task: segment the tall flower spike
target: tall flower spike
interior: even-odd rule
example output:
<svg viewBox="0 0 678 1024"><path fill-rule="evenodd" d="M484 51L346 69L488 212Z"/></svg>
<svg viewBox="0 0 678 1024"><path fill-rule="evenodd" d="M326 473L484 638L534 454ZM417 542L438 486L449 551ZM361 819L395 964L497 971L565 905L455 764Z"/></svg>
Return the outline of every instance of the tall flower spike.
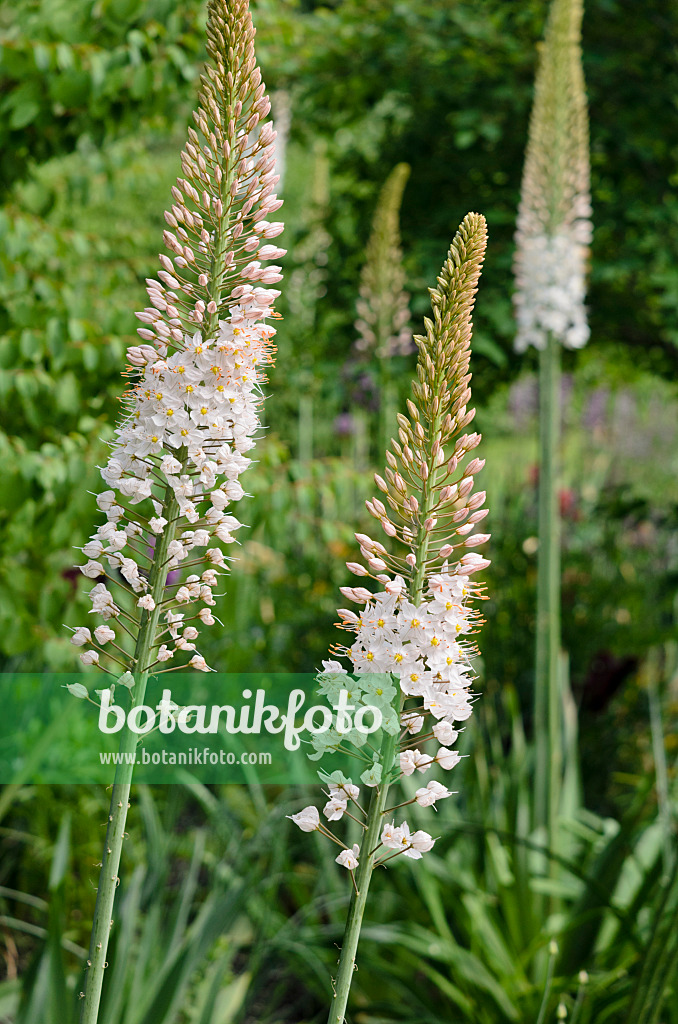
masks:
<svg viewBox="0 0 678 1024"><path fill-rule="evenodd" d="M97 500L107 519L84 547L83 573L94 582L91 610L105 621L94 629L80 625L71 635L85 665L98 665L131 688L131 704L142 705L149 673L172 670L161 667L170 660L205 672L209 668L195 645L200 626L213 624L213 592L226 560L219 543L231 544L240 524L229 508L244 495L238 478L247 466L257 430L263 370L272 357L272 305L279 292L268 287L281 279L279 265L262 265L285 254L271 240L281 232L283 224L268 219L281 205L275 194L274 130L263 121L270 108L253 51L254 30L246 0L210 0L208 7L208 58L194 123L181 158L183 175L174 186L164 239L170 255L161 255L158 279L148 281L149 306L139 314L141 342L128 351L133 384L125 399L126 410L102 476L108 487ZM123 728L102 859L83 998L81 1024L97 1023L129 797L137 735Z"/></svg>
<svg viewBox="0 0 678 1024"><path fill-rule="evenodd" d="M359 352L376 356L380 402L380 448L387 446L394 426L397 400L390 362L395 355L406 355L413 349L412 334L409 324L409 297L405 289L405 276L399 229L399 216L404 190L410 174L410 166L403 162L394 167L382 188L374 215L371 233L366 250L366 260L361 273L360 295L356 305L358 316L355 325L358 336L354 348ZM354 411L357 428L362 418L359 410Z"/></svg>
<svg viewBox="0 0 678 1024"><path fill-rule="evenodd" d="M583 0L552 0L544 41L540 51L517 225L515 267L516 286L515 303L517 322L516 351L523 351L531 345L543 350L549 333L566 348L579 348L586 344L589 336L585 305L586 267L592 228L590 199L587 107L580 46Z"/></svg>
<svg viewBox="0 0 678 1024"><path fill-rule="evenodd" d="M474 492L474 479L484 463L475 457L462 464L481 436L464 432L475 415L469 404L471 316L486 246L486 225L483 216L470 213L459 228L435 288L430 290L433 316L425 321L426 333L415 339L419 349L417 376L406 414L398 415L398 440L393 439L383 476L374 478L382 496L366 503L386 534L388 547L364 534L356 534L363 561L348 563L348 568L362 580L370 576L379 587L375 593L363 586L342 588L343 596L361 606L359 613L340 608L343 628L355 634L352 644L335 651L350 661L355 680L338 661L326 661L319 688L335 708L341 707L343 690L353 707L377 707L381 714L381 741L373 737L368 757L357 726L348 732L338 724L314 738L315 760L338 749L365 763L359 779L372 793L365 813L357 784L337 772L319 774L328 787L324 816L331 823L348 814L363 827L361 842L349 848L322 823L317 809L309 806L291 818L303 831L318 831L344 847L336 861L354 874L354 886L328 1024L343 1024L372 869L401 854L416 861L434 846L434 837L422 830L411 831L406 819L397 824L392 812L412 803L427 808L453 794L437 779L418 789L413 798L386 808L390 783L437 767L449 772L460 761L460 754L451 748L459 735L455 725L470 718L473 708L471 659L477 648L468 638L480 621L470 602L483 596L481 585L471 583L470 576L490 563L473 550L490 539L474 530L487 514L484 492ZM397 757L398 736L403 744Z"/></svg>
<svg viewBox="0 0 678 1024"><path fill-rule="evenodd" d="M360 297L356 305L358 316L355 327L359 336L354 347L360 352L374 352L379 359L408 354L412 348L412 335L408 327L409 313L399 233L399 213L406 184L410 174L410 166L404 162L396 165L383 185L373 219L371 234L366 249L366 260L361 274Z"/></svg>
<svg viewBox="0 0 678 1024"><path fill-rule="evenodd" d="M246 0L209 0L207 29L209 62L202 77L199 104L181 160L184 175L172 189L174 203L165 214L164 240L170 255L161 255L158 279L147 282L150 305L136 316L146 325L138 330L143 343L128 350L133 385L124 398L126 411L102 477L109 488L97 500L107 519L83 549L87 560L80 570L96 583L91 593L92 609L108 623L91 632L83 626L74 632L72 642L84 648L81 661L112 671L116 666L142 674L170 660L207 671L205 660L195 649L199 626L212 624L213 590L226 561L218 542L230 544L240 524L228 507L245 493L238 479L251 460L245 454L254 445L265 365L271 361L273 328L267 321L279 292L268 287L281 279L280 266L263 264L286 253L271 242L284 225L266 219L282 205L275 195L275 131L263 120L271 109L254 55L254 30Z"/></svg>

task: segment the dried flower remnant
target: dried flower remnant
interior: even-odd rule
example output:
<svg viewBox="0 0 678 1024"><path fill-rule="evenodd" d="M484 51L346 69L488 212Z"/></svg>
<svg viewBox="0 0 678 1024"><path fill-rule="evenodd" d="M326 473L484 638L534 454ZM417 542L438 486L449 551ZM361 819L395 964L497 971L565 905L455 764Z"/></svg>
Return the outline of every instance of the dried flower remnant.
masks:
<svg viewBox="0 0 678 1024"><path fill-rule="evenodd" d="M271 287L281 280L280 266L267 264L286 253L273 242L283 224L269 219L282 204L275 194L275 133L269 123L262 123L271 108L253 54L254 31L246 0L228 4L214 0L209 5L207 65L192 128L181 158L183 175L172 190L173 204L165 214L164 241L170 255L161 255L158 278L147 282L150 305L137 315L144 325L138 332L143 343L128 350L132 385L124 399L125 413L102 476L108 487L97 500L108 521L97 529L83 550L87 560L80 571L97 582L90 594L92 612L100 614L113 629L115 636L80 655L89 664L97 652L99 666L111 672L118 665L142 673L169 659L208 670L195 646L196 628L215 620L206 613L227 560L220 545L231 545L241 524L230 509L244 494L239 478L250 462L248 455L258 430L265 367L273 357L272 305L280 293ZM184 570L178 584L166 580L172 570Z"/></svg>
<svg viewBox="0 0 678 1024"><path fill-rule="evenodd" d="M485 464L476 456L464 461L480 442L479 434L465 432L476 412L469 408L471 316L486 246L485 218L470 213L460 226L432 294L432 318L425 321L426 334L415 338L419 351L417 373L406 413L398 415L398 438L392 440L384 475L374 475L381 496L367 501L367 508L386 534L385 544L364 534L356 534L362 560L346 564L361 581L372 579L376 592L362 585L342 588L343 596L358 607L339 609L342 627L354 635L352 642L333 652L350 663L351 673L338 660L324 661L319 690L335 706L342 689L348 692L352 706L377 707L382 715L381 746L374 753L354 730L344 734L333 728L315 738L315 759L333 751L348 750L364 764L359 780L371 793L367 810L357 784L339 772L319 774L327 786L324 818L332 823L347 815L359 822L364 833L359 846L347 847L309 807L293 818L303 830L320 830L344 848L336 860L351 872L354 884L329 1022L340 1024L344 1018L368 888L373 868L401 855L417 860L434 846L434 835L414 829L395 812L411 804L432 808L452 793L442 782L431 778L410 800L387 807L389 786L403 776L453 769L461 757L451 746L457 740L459 724L471 716L474 699L471 660L477 649L471 637L482 621L472 602L483 597L483 587L471 578L490 563L475 550L490 538L477 529L486 516L485 492L474 490L475 477Z"/></svg>
<svg viewBox="0 0 678 1024"><path fill-rule="evenodd" d="M518 329L514 345L519 352L532 345L539 349L545 348L549 333L566 348L579 348L586 344L589 336L585 304L587 260L592 231L590 198L587 107L581 57L582 0L553 0L539 59L517 225L515 267L516 285L515 304Z"/></svg>

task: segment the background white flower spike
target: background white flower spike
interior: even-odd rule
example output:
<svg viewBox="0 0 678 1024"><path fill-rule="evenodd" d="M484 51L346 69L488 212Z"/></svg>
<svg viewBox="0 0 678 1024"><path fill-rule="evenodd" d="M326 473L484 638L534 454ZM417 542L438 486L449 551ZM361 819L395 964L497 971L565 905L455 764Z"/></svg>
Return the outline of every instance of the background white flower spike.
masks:
<svg viewBox="0 0 678 1024"><path fill-rule="evenodd" d="M554 0L551 6L543 45L540 51L517 225L515 265L516 289L514 298L517 322L516 350L521 352L531 345L539 349L546 348L549 335L566 348L580 348L586 344L589 334L585 304L587 261L592 232L591 216L587 105L582 68L580 39L583 8L582 0Z"/></svg>

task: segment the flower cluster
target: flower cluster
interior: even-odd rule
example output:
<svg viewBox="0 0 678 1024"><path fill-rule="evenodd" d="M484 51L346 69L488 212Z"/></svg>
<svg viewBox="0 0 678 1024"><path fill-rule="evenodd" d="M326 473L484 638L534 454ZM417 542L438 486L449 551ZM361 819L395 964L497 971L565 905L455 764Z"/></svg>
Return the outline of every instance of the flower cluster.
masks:
<svg viewBox="0 0 678 1024"><path fill-rule="evenodd" d="M183 652L194 669L209 670L196 648L199 626L213 624L214 591L228 561L220 545L231 545L241 524L230 507L245 494L239 478L250 462L247 453L255 444L266 365L273 359L273 304L280 293L270 286L281 281L280 265L265 265L286 253L271 241L281 233L284 224L268 219L282 205L275 193L275 131L264 119L271 109L254 55L254 30L246 0L210 0L208 14L208 64L188 141L182 155L183 175L173 188L164 241L170 255L161 254L158 278L147 281L148 307L137 313L141 342L127 350L133 384L124 399L124 414L101 474L107 488L96 500L106 519L82 550L87 560L79 569L96 584L90 592L91 608L106 623L91 630L83 625L73 631L72 643L85 648L80 660L111 671L114 665L142 674Z"/></svg>
<svg viewBox="0 0 678 1024"><path fill-rule="evenodd" d="M523 351L531 345L544 350L549 334L567 348L579 348L586 344L589 334L585 304L587 260L592 231L590 199L587 108L580 47L582 0L553 0L539 60L522 185L516 236L515 274L516 280L515 304L517 321L516 350Z"/></svg>
<svg viewBox="0 0 678 1024"><path fill-rule="evenodd" d="M531 345L538 349L544 349L548 334L552 333L565 347L575 349L585 346L590 334L585 307L587 246L580 243L568 233L562 231L552 237L542 234L522 239L520 257L517 266L515 305L517 326L515 349L521 353Z"/></svg>
<svg viewBox="0 0 678 1024"><path fill-rule="evenodd" d="M363 561L346 563L351 572L379 586L376 591L363 586L340 588L344 597L358 605L360 610L338 609L342 628L354 634L353 642L334 651L351 662L351 673L338 661L324 661L319 690L340 711L347 703L379 709L382 739L377 750L356 727L343 732L338 725L314 737L312 759L336 751L349 753L365 765L359 779L371 792L368 812L361 807L358 787L339 772L319 776L329 787L323 814L329 823L349 815L366 831L367 861L358 844L350 848L330 831L314 806L290 817L305 831L319 831L343 847L336 861L350 869L363 871L359 885L366 886L371 868L402 853L416 860L433 847L434 839L426 832L411 829L407 822L385 821L389 812L407 806L433 807L452 793L443 783L432 778L405 801L387 809L386 798L390 784L437 766L447 772L460 762L460 753L452 748L458 737L457 726L471 716L474 699L471 660L477 651L471 637L481 621L471 602L483 597L482 585L470 582L472 575L490 563L473 549L486 543L489 537L474 530L487 514L484 491L474 492L474 479L485 463L476 457L461 463L480 441L480 435L461 433L475 413L467 408L469 397L470 316L485 249L486 233L484 218L469 213L460 228L432 295L433 318L426 321L426 337L418 337L419 364L407 415L398 415L399 432L388 455L384 478L377 473L374 480L385 498L366 501L368 511L380 524L394 551L363 533L356 534Z"/></svg>

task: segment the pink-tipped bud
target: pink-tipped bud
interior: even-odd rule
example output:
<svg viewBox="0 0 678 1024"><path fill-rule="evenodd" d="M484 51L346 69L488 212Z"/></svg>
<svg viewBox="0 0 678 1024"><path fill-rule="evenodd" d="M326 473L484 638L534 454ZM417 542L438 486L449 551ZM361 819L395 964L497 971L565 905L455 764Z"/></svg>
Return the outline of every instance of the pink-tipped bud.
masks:
<svg viewBox="0 0 678 1024"><path fill-rule="evenodd" d="M386 519L383 519L381 522L382 527L387 536L392 537L396 536L396 528L393 523Z"/></svg>
<svg viewBox="0 0 678 1024"><path fill-rule="evenodd" d="M465 547L474 547L479 546L489 541L491 535L487 534L475 534L467 538L465 542Z"/></svg>
<svg viewBox="0 0 678 1024"><path fill-rule="evenodd" d="M367 589L360 587L354 589L354 599L359 603L365 603L371 599L372 595Z"/></svg>
<svg viewBox="0 0 678 1024"><path fill-rule="evenodd" d="M486 491L478 492L471 496L467 503L467 508L470 510L475 509L479 507L485 502L486 498Z"/></svg>
<svg viewBox="0 0 678 1024"><path fill-rule="evenodd" d="M354 534L356 540L361 546L366 548L371 549L374 543L370 537L364 534L360 533Z"/></svg>
<svg viewBox="0 0 678 1024"><path fill-rule="evenodd" d="M372 558L368 560L369 567L375 572L382 572L387 569L387 565L382 559L378 558Z"/></svg>
<svg viewBox="0 0 678 1024"><path fill-rule="evenodd" d="M385 493L388 493L388 486L386 482L380 475L375 473L374 478L375 482L380 490Z"/></svg>
<svg viewBox="0 0 678 1024"><path fill-rule="evenodd" d="M207 306L207 312L210 314L215 314L218 308L216 302L212 299Z"/></svg>
<svg viewBox="0 0 678 1024"><path fill-rule="evenodd" d="M419 504L418 499L413 494L409 499L409 506L412 511L416 513L419 509Z"/></svg>
<svg viewBox="0 0 678 1024"><path fill-rule="evenodd" d="M208 278L206 274L201 274L198 278L198 282L201 287L206 287L208 283Z"/></svg>
<svg viewBox="0 0 678 1024"><path fill-rule="evenodd" d="M474 553L465 554L460 561L460 566L464 574L469 575L477 571L479 571L489 566L491 562L474 552Z"/></svg>
<svg viewBox="0 0 678 1024"><path fill-rule="evenodd" d="M413 568L416 566L416 558L413 553L409 553L405 558L406 563Z"/></svg>
<svg viewBox="0 0 678 1024"><path fill-rule="evenodd" d="M463 479L459 486L458 493L458 498L463 498L470 493L473 487L473 477L468 477L465 479Z"/></svg>
<svg viewBox="0 0 678 1024"><path fill-rule="evenodd" d="M174 268L172 261L164 254L159 254L159 260L163 268L167 271L171 273L173 272Z"/></svg>
<svg viewBox="0 0 678 1024"><path fill-rule="evenodd" d="M441 547L439 552L439 556L443 559L447 559L452 554L454 549L451 544L446 544Z"/></svg>
<svg viewBox="0 0 678 1024"><path fill-rule="evenodd" d="M137 331L138 334L143 340L152 341L156 339L155 333L145 328L138 328Z"/></svg>
<svg viewBox="0 0 678 1024"><path fill-rule="evenodd" d="M481 509L471 514L469 518L469 523L474 524L474 525L483 520L489 513L489 509Z"/></svg>
<svg viewBox="0 0 678 1024"><path fill-rule="evenodd" d="M457 484L445 486L440 493L440 498L441 502L445 502L449 501L455 497L457 490Z"/></svg>
<svg viewBox="0 0 678 1024"><path fill-rule="evenodd" d="M437 523L437 518L433 517L429 517L431 518L426 519L424 525L425 532L429 533L432 531Z"/></svg>
<svg viewBox="0 0 678 1024"><path fill-rule="evenodd" d="M358 576L364 577L369 575L369 572L361 564L352 562L347 562L346 565L350 572Z"/></svg>
<svg viewBox="0 0 678 1024"><path fill-rule="evenodd" d="M463 474L464 477L469 477L481 471L485 464L485 460L474 458L466 467Z"/></svg>

